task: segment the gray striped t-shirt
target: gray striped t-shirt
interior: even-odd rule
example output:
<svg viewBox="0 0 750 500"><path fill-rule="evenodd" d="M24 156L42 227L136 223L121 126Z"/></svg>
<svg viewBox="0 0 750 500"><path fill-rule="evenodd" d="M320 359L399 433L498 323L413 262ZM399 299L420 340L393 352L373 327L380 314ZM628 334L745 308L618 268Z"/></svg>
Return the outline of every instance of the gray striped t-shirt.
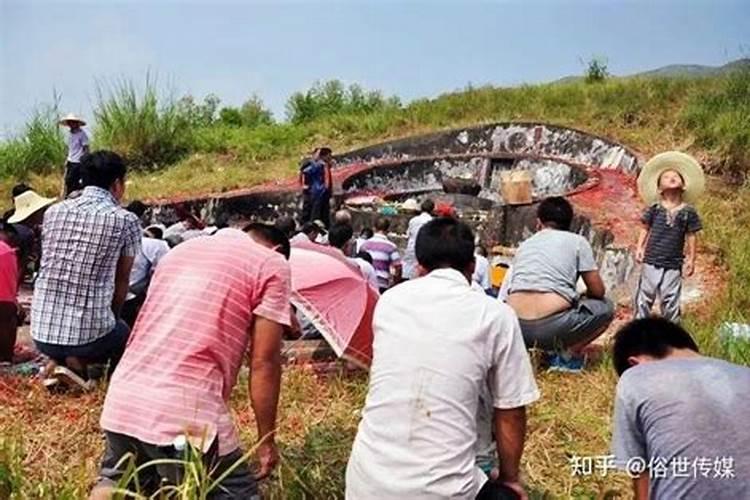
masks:
<svg viewBox="0 0 750 500"><path fill-rule="evenodd" d="M687 233L694 233L702 229L701 221L694 207L685 204L671 219L668 210L658 203L650 206L644 213L641 220L650 229L645 251L644 262L656 267L666 269L681 269L683 264L685 238Z"/></svg>

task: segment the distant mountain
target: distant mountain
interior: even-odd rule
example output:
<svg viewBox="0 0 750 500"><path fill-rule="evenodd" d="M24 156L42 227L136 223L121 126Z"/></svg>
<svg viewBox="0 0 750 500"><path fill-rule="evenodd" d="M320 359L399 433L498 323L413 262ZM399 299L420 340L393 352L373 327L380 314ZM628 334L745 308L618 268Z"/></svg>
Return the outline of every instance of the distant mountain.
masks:
<svg viewBox="0 0 750 500"><path fill-rule="evenodd" d="M744 58L719 66L689 65L671 65L662 67L657 69L636 74L632 76L689 77L713 76L744 68L750 68L750 58Z"/></svg>
<svg viewBox="0 0 750 500"><path fill-rule="evenodd" d="M690 65L670 65L655 69L630 75L612 75L615 77L672 77L707 77L719 75L732 71L744 68L750 68L750 58L742 58L720 66ZM583 79L583 76L567 76L555 81L555 83L569 83Z"/></svg>

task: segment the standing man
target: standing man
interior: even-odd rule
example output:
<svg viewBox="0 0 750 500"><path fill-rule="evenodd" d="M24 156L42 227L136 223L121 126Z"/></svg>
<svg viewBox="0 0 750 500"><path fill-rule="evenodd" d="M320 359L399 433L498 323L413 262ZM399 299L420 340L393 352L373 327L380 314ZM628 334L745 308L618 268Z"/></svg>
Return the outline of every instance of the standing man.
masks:
<svg viewBox="0 0 750 500"><path fill-rule="evenodd" d="M392 242L388 239L387 233L390 226L390 220L384 217L379 217L376 222L375 227L375 234L369 239L362 244L360 250L370 254L373 260L373 266L376 272L381 293L383 293L392 286L401 282L402 268L400 255L396 244Z"/></svg>
<svg viewBox="0 0 750 500"><path fill-rule="evenodd" d="M635 500L709 499L716 500L736 500L750 498L750 434L747 427L747 416L750 412L750 400L747 396L750 385L750 368L701 355L694 340L682 327L663 318L647 318L633 321L622 328L616 335L612 353L614 367L619 377L615 399L612 447L616 465L626 470L633 479Z"/></svg>
<svg viewBox="0 0 750 500"><path fill-rule="evenodd" d="M63 197L67 197L71 193L79 190L83 188L82 182L81 163L82 157L89 152L89 140L88 136L82 127L86 125L85 121L73 114L69 114L60 120L60 124L69 128L68 144L68 152L64 180L64 188Z"/></svg>
<svg viewBox="0 0 750 500"><path fill-rule="evenodd" d="M85 186L80 196L54 205L46 211L42 229L42 257L39 275L35 285L31 313L31 335L38 349L57 363L53 373L64 381L84 385L88 364L110 362L110 370L114 369L121 356L128 338L128 326L118 318L127 294L131 267L141 245L141 230L138 218L118 205L125 192L126 165L117 154L106 150L84 156L82 166ZM52 384L61 380L53 378L46 382Z"/></svg>
<svg viewBox="0 0 750 500"><path fill-rule="evenodd" d="M98 483L91 498L109 498L113 486L121 480L129 464L121 458L135 451L139 484L150 493L163 485L179 485L185 472L179 464L142 466L149 462L182 458L180 444L188 441L203 453L203 460L216 480L237 462L242 461L208 496L213 499L258 499L256 479L267 476L278 461L275 433L281 373L280 354L283 328L290 325L290 271L287 262L290 250L288 238L276 228L255 223L248 226L248 233L234 229L222 229L212 236L190 240L173 249L160 263L124 357L110 383L101 418L107 441ZM244 359L249 360L250 372L248 390L257 425L260 468L258 476L253 477L244 461L239 438L229 407L229 399Z"/></svg>
<svg viewBox="0 0 750 500"><path fill-rule="evenodd" d="M417 262L427 273L424 277L405 283L381 297L374 314L374 354L367 397L346 472L346 497L353 500L374 499L498 498L497 490L511 491L516 497L525 495L520 482L520 464L526 432L526 406L540 397L516 317L510 308L473 289L471 283L474 260L474 236L468 226L456 220L441 218L432 220L420 230L416 245ZM494 411L494 428L500 465L498 482L490 481L475 464L478 407L481 392L489 384Z"/></svg>
<svg viewBox="0 0 750 500"><path fill-rule="evenodd" d="M421 227L432 219L435 205L432 199L426 199L421 203L420 210L420 214L410 219L407 230L407 244L403 261L403 273L405 279L413 279L417 277L417 261L415 253L415 246L418 233Z"/></svg>
<svg viewBox="0 0 750 500"><path fill-rule="evenodd" d="M316 150L312 159L305 160L300 170L300 181L302 188L303 202L302 223L321 220L326 228L330 225L330 199L333 189L333 185L331 169L333 164L332 150L326 146Z"/></svg>

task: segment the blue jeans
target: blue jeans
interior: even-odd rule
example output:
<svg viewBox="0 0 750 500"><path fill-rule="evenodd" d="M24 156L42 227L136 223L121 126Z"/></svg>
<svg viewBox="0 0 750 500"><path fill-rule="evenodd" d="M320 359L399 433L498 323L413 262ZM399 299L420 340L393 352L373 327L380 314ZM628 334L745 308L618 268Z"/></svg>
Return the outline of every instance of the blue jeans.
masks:
<svg viewBox="0 0 750 500"><path fill-rule="evenodd" d="M118 320L113 330L102 337L90 343L81 345L63 345L46 343L34 340L38 350L59 364L64 366L66 357L75 357L85 364L110 362L110 373L113 371L122 356L129 337L130 330L124 321Z"/></svg>

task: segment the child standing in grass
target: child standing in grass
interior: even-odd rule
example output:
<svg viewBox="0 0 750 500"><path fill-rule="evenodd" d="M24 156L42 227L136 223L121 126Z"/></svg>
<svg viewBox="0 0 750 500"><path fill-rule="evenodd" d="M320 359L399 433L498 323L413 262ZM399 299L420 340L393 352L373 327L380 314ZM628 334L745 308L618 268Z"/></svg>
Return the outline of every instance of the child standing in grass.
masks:
<svg viewBox="0 0 750 500"><path fill-rule="evenodd" d="M653 157L644 167L638 179L639 190L642 197L650 205L641 218L643 225L637 245L636 260L643 265L634 305L635 318L644 318L649 316L656 297L660 297L662 316L673 322L680 322L680 304L683 275L689 277L694 273L696 250L696 233L702 229L702 223L695 208L689 203L694 203L703 190L705 181L702 170L698 162L689 155L678 152L666 152Z"/></svg>

